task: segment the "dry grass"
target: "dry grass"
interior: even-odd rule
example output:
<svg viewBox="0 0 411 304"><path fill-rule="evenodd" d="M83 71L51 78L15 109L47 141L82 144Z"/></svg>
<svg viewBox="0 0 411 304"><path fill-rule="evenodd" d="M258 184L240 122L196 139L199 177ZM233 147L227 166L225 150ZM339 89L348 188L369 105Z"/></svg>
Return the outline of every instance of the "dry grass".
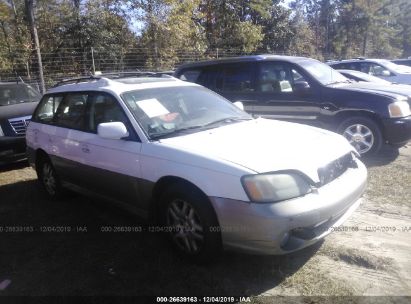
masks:
<svg viewBox="0 0 411 304"><path fill-rule="evenodd" d="M336 261L340 260L345 262L345 263L362 267L375 270L385 270L392 269L394 264L392 259L378 256L374 255L369 252L355 248L350 248L343 246L332 246L326 242L318 252L318 254L327 256L331 258Z"/></svg>

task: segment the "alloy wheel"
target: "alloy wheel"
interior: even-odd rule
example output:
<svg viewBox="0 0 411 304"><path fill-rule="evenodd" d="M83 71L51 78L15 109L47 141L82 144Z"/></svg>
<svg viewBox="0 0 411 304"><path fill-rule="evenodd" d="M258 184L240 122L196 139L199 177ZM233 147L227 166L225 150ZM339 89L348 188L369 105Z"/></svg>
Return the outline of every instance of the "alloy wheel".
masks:
<svg viewBox="0 0 411 304"><path fill-rule="evenodd" d="M370 128L362 124L354 124L349 126L344 130L343 135L355 148L360 154L364 154L371 150L374 144L374 135Z"/></svg>
<svg viewBox="0 0 411 304"><path fill-rule="evenodd" d="M204 242L204 231L199 217L193 206L186 201L181 199L175 199L168 205L167 212L167 224L173 241L180 249L189 254L197 254L201 249Z"/></svg>
<svg viewBox="0 0 411 304"><path fill-rule="evenodd" d="M47 192L52 196L56 194L57 189L57 183L53 168L52 168L51 164L47 163L43 163L42 174L42 180Z"/></svg>

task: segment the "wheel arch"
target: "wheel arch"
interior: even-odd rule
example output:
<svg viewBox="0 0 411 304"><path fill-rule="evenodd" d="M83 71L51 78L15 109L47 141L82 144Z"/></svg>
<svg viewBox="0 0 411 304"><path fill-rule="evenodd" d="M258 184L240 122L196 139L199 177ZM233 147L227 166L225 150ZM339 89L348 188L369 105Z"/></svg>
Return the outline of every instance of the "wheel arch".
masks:
<svg viewBox="0 0 411 304"><path fill-rule="evenodd" d="M156 182L153 188L151 198L150 218L157 223L159 218L160 205L160 201L161 195L166 189L172 185L176 185L177 184L186 186L191 188L195 191L203 197L201 198L209 203L218 222L217 214L213 206L208 197L202 189L198 186L192 182L180 177L176 176L163 176Z"/></svg>
<svg viewBox="0 0 411 304"><path fill-rule="evenodd" d="M39 169L39 165L42 160L50 160L50 158L46 152L42 149L40 149L40 148L36 150L35 155L35 167L37 172Z"/></svg>
<svg viewBox="0 0 411 304"><path fill-rule="evenodd" d="M379 115L374 112L365 110L346 110L340 112L335 115L336 122L336 126L335 130L339 131L338 130L340 126L345 120L356 117L365 117L370 119L374 121L380 129L381 133L384 138L384 133L383 124L381 119Z"/></svg>

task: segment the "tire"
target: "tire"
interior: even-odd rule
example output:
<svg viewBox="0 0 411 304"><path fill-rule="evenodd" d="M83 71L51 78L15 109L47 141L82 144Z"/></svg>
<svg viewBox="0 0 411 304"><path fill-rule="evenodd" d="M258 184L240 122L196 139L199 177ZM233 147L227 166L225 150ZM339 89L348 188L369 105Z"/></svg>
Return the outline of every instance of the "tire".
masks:
<svg viewBox="0 0 411 304"><path fill-rule="evenodd" d="M58 175L54 167L48 157L44 156L39 160L37 167L37 173L38 179L44 192L49 199L56 200L61 198L66 195L66 190L62 186Z"/></svg>
<svg viewBox="0 0 411 304"><path fill-rule="evenodd" d="M381 148L383 141L382 133L379 126L372 119L365 117L358 116L356 117L348 118L342 122L337 131L344 136L356 149L362 157L367 157L378 153Z"/></svg>
<svg viewBox="0 0 411 304"><path fill-rule="evenodd" d="M161 196L161 217L160 215L161 223L168 238L175 250L184 257L192 261L199 263L206 263L212 261L222 254L222 246L221 235L217 218L211 204L202 192L190 185L177 183L169 186Z"/></svg>

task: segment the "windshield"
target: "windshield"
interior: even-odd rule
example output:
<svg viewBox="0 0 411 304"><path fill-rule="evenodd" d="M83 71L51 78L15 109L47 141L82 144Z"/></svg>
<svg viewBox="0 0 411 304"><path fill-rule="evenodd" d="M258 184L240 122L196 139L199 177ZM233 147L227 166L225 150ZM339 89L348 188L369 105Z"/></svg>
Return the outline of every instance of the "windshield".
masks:
<svg viewBox="0 0 411 304"><path fill-rule="evenodd" d="M395 72L402 73L410 73L411 71L411 67L410 67L403 65L396 64L388 60L385 60L381 59L383 60L378 60L378 64L379 63L383 65L387 68Z"/></svg>
<svg viewBox="0 0 411 304"><path fill-rule="evenodd" d="M196 132L211 128L244 120L252 119L251 116L244 112L222 97L207 89L202 87L192 86L180 86L178 87L170 87L139 90L129 92L122 94L122 97L138 122L150 139L157 139L182 135L192 132Z"/></svg>
<svg viewBox="0 0 411 304"><path fill-rule="evenodd" d="M336 70L327 65L316 60L305 60L298 63L310 74L321 83L324 85L326 85L344 82L349 82L351 81Z"/></svg>
<svg viewBox="0 0 411 304"><path fill-rule="evenodd" d="M351 73L354 77L358 77L359 81L374 82L384 84L391 84L391 82L385 80L375 76L368 74L356 71L351 71L348 73Z"/></svg>
<svg viewBox="0 0 411 304"><path fill-rule="evenodd" d="M9 84L3 85L3 83L0 87L0 106L4 106L28 102L38 101L40 98L40 94L30 87L26 85L18 84Z"/></svg>

